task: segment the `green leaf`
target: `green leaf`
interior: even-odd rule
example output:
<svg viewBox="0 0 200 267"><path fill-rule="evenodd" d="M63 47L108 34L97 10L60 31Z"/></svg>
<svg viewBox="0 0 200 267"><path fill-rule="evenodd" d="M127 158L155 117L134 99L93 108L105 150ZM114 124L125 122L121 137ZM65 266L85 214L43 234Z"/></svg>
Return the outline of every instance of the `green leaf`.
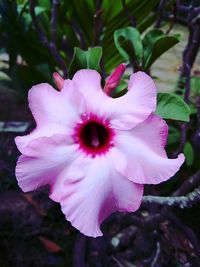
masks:
<svg viewBox="0 0 200 267"><path fill-rule="evenodd" d="M148 32L144 37L143 41L143 66L144 70L148 69L154 62L157 58L158 58L165 52L176 44L180 41L180 35L178 34L171 36L167 35L162 31L157 29L153 29Z"/></svg>
<svg viewBox="0 0 200 267"><path fill-rule="evenodd" d="M11 81L11 78L4 72L0 71L0 81Z"/></svg>
<svg viewBox="0 0 200 267"><path fill-rule="evenodd" d="M38 6L41 6L43 9L43 7L48 10L51 10L51 4L52 4L50 0L39 0L38 2Z"/></svg>
<svg viewBox="0 0 200 267"><path fill-rule="evenodd" d="M180 131L176 128L170 125L169 128L168 136L167 141L167 145L169 146L180 142Z"/></svg>
<svg viewBox="0 0 200 267"><path fill-rule="evenodd" d="M191 90L192 96L196 96L199 95L200 91L200 77L198 76L194 76L192 77L191 78Z"/></svg>
<svg viewBox="0 0 200 267"><path fill-rule="evenodd" d="M42 13L48 10L47 8L39 6L36 6L35 11L35 15L38 16Z"/></svg>
<svg viewBox="0 0 200 267"><path fill-rule="evenodd" d="M187 142L184 147L183 151L186 159L186 163L189 167L190 166L193 164L194 158L194 153L191 143Z"/></svg>
<svg viewBox="0 0 200 267"><path fill-rule="evenodd" d="M70 64L69 71L69 77L72 78L75 72L81 69L93 69L99 71L100 71L100 66L99 64L101 59L102 53L102 48L100 47L96 47L90 48L86 51L84 51L77 47L75 47L74 50L74 54L72 60Z"/></svg>
<svg viewBox="0 0 200 267"><path fill-rule="evenodd" d="M170 119L184 121L188 122L189 120L190 113L190 109L188 105L186 104L182 98L174 94L170 93L158 93L157 100L157 107L156 114L165 119Z"/></svg>
<svg viewBox="0 0 200 267"><path fill-rule="evenodd" d="M131 59L134 59L139 66L142 62L142 51L143 53L142 43L139 31L135 28L131 27L127 27L115 31L114 34L114 39L115 45L118 50L122 56L123 56L126 61L131 61Z"/></svg>

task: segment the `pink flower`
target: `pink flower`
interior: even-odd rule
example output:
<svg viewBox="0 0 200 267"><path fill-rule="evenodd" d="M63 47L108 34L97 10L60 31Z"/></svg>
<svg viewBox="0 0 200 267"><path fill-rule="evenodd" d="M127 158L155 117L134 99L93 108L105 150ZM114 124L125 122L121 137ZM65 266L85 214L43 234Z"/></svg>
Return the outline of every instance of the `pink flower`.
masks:
<svg viewBox="0 0 200 267"><path fill-rule="evenodd" d="M57 91L48 84L40 84L32 87L28 94L29 105L37 124L36 129L28 135L16 138L16 144L22 154L19 158L16 169L16 175L19 185L25 193L47 184L50 184L50 199L60 203L67 220L75 227L86 235L95 237L102 235L100 224L112 213L117 211L134 212L140 207L143 191L143 184L157 184L167 180L178 171L184 160L183 154L179 155L177 159L168 159L164 148L166 143L168 125L159 117L153 114L156 108L156 89L153 80L143 72L132 73L128 86L128 93L118 98L111 98L104 93L101 87L101 77L95 70L80 70L74 76L72 80L65 80L61 91Z"/></svg>

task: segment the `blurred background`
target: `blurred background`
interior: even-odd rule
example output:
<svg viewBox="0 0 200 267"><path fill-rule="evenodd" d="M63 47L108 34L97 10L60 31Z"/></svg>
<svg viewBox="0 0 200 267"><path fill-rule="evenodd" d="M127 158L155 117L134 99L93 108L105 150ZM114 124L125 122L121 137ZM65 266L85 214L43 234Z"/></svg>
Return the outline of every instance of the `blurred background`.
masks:
<svg viewBox="0 0 200 267"><path fill-rule="evenodd" d="M70 0L0 0L0 267L91 267L141 267L145 266L156 267L200 266L200 210L198 200L191 203L184 210L177 206L162 205L155 201L150 203L144 202L138 212L133 214L116 213L103 223L104 236L96 239L84 237L66 221L58 204L52 202L48 197L48 188L41 189L36 192L24 194L18 187L15 176L15 167L19 153L14 143L14 136L28 134L35 126L27 101L27 94L32 85L42 82L47 82L55 86L53 80L53 72L58 72L63 78L71 78L76 71L82 68L96 69L102 74L102 86L106 79L117 66L123 62L127 64L127 70L115 92L114 97L122 96L127 91L127 81L131 73L140 70L144 71L153 77L158 89L158 105L156 113L168 121L169 135L167 146L168 156L173 157L183 151L186 158L185 164L175 178L159 186L145 186L145 194L160 196L175 196L186 195L200 186L200 56L199 52L200 40L200 0L175 1L165 0Z"/></svg>

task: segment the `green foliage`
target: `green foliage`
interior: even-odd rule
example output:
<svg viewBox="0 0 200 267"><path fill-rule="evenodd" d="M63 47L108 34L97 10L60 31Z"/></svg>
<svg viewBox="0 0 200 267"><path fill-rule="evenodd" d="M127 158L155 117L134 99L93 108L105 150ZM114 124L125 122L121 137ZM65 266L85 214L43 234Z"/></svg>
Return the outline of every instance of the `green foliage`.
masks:
<svg viewBox="0 0 200 267"><path fill-rule="evenodd" d="M0 72L0 81L11 81L11 78L5 73L1 71Z"/></svg>
<svg viewBox="0 0 200 267"><path fill-rule="evenodd" d="M179 142L180 142L180 131L176 128L170 125L169 127L168 134L167 144L168 146L173 145Z"/></svg>
<svg viewBox="0 0 200 267"><path fill-rule="evenodd" d="M157 29L153 29L147 32L142 40L139 32L136 28L130 27L126 27L115 31L114 36L115 43L116 47L127 63L128 62L132 63L134 59L134 64L139 68L144 70L148 70L153 63L164 53L169 49L180 41L180 35L175 35L171 36L167 35L162 31Z"/></svg>
<svg viewBox="0 0 200 267"><path fill-rule="evenodd" d="M198 76L193 76L191 79L191 93L192 97L198 96L200 93L200 77Z"/></svg>
<svg viewBox="0 0 200 267"><path fill-rule="evenodd" d="M137 65L141 65L142 61L142 54L143 50L141 38L139 31L135 28L131 27L128 27L114 31L114 40L116 47L125 60L131 62L132 59L135 59Z"/></svg>
<svg viewBox="0 0 200 267"><path fill-rule="evenodd" d="M157 59L164 53L180 41L180 35L177 34L172 36L166 35L163 31L156 29L152 29L144 36L143 43L144 50L143 51L143 69L146 70L153 64L156 59Z"/></svg>
<svg viewBox="0 0 200 267"><path fill-rule="evenodd" d="M129 25L130 21L123 7L121 0L109 1L103 0L100 16L95 18L96 10L95 1L91 0L84 1L80 0L65 1L61 0L58 11L57 21L56 44L57 49L68 68L74 58L73 49L76 47L86 51L91 47L101 46L103 50L103 60L106 73L110 73L114 67L121 63L122 58L114 44L113 34L116 30ZM24 77L21 75L17 82L19 86L23 86L22 91L26 92L30 86L38 81L45 82L47 74L34 72L32 76L33 70L37 69L39 65L47 64L50 71L48 75L58 68L58 64L49 51L40 41L39 36L34 27L33 23L29 10L30 1L26 0L0 0L0 37L1 39L0 50L9 55L9 69L0 69L13 79L17 76L12 74L19 65L30 66L27 69L29 80L18 81ZM146 0L142 1L138 0L126 0L126 6L130 13L134 17L141 32L145 30L149 25L155 21L155 15L154 11L160 0ZM38 0L35 12L38 22L49 41L50 39L50 27L52 0ZM16 89L16 81L12 79L12 86ZM52 80L52 76L48 76L48 80ZM142 58L137 54L137 58L140 57L139 64ZM98 38L94 37L98 32ZM70 66L70 73L73 65ZM133 44L133 39L129 36L131 39Z"/></svg>
<svg viewBox="0 0 200 267"><path fill-rule="evenodd" d="M165 119L170 119L184 121L188 122L190 117L190 109L188 105L186 104L182 98L174 94L168 93L158 93L157 100L158 103L157 106L156 114L160 116Z"/></svg>
<svg viewBox="0 0 200 267"><path fill-rule="evenodd" d="M194 152L192 146L190 142L187 142L184 147L184 150L183 151L186 159L186 163L189 167L190 166L193 164L194 158Z"/></svg>
<svg viewBox="0 0 200 267"><path fill-rule="evenodd" d="M87 51L84 51L76 47L75 49L74 47L74 53L72 61L69 68L69 72L68 74L70 78L72 78L75 72L79 70L80 69L93 69L99 71L100 71L100 62L102 55L102 48L100 47L89 48Z"/></svg>

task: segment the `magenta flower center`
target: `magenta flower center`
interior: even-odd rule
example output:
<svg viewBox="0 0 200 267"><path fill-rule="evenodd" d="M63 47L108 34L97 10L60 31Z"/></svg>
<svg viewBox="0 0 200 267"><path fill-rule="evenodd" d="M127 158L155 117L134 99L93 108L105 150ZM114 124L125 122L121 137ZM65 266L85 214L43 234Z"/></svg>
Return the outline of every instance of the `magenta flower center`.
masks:
<svg viewBox="0 0 200 267"><path fill-rule="evenodd" d="M105 154L113 145L113 140L114 132L112 128L110 127L108 122L93 115L88 115L90 116L82 116L82 122L78 124L75 128L75 134L73 135L75 143L78 143L80 148L81 149L87 154L91 155L94 157L98 154Z"/></svg>

